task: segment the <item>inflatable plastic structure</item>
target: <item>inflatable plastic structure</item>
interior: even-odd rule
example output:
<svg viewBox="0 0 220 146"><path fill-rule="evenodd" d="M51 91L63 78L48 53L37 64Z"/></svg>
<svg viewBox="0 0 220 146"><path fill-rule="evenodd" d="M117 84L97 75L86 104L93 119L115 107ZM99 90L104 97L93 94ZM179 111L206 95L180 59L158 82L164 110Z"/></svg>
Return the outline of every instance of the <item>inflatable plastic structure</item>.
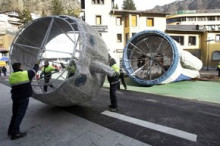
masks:
<svg viewBox="0 0 220 146"><path fill-rule="evenodd" d="M123 59L123 65L127 73L132 80L141 85L146 86L150 86L160 84L164 84L179 81L185 80L189 80L193 78L199 77L199 71L202 67L202 62L197 58L188 52L183 50L178 43L174 41L171 37L164 33L160 31L152 30L147 31L143 31L134 35L128 42L124 50Z"/></svg>
<svg viewBox="0 0 220 146"><path fill-rule="evenodd" d="M46 59L50 64L59 69L59 72L54 72L50 81L47 85L44 81L44 78L39 78L40 70L36 79L31 83L34 91L33 98L41 101L47 104L58 106L68 106L85 102L90 100L97 95L103 84L105 79L105 75L113 75L113 70L107 65L108 61L108 52L105 44L98 33L98 32L81 20L70 16L53 16L49 17L45 17L37 19L22 28L15 38L11 46L10 53L10 59L11 63L18 62L22 63L24 69L29 69L33 67L36 62L41 61L41 68ZM69 72L68 68L71 62L75 62L76 71L74 76L70 77L68 76ZM44 92L43 86L48 85L48 92ZM60 66L62 62L65 67Z"/></svg>

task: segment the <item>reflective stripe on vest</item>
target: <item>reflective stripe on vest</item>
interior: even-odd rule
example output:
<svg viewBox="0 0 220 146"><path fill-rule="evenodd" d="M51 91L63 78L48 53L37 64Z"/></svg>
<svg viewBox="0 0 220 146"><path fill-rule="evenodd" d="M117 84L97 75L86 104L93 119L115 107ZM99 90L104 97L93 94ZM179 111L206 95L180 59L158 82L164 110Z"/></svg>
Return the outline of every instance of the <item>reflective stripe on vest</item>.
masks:
<svg viewBox="0 0 220 146"><path fill-rule="evenodd" d="M118 65L116 64L115 64L111 66L112 69L119 74L120 73L120 69Z"/></svg>
<svg viewBox="0 0 220 146"><path fill-rule="evenodd" d="M49 73L50 73L50 72L55 70L55 68L51 66L50 66L46 67L47 68L43 67L42 69L42 72ZM45 71L44 69L45 68Z"/></svg>
<svg viewBox="0 0 220 146"><path fill-rule="evenodd" d="M10 77L9 75L9 82L11 86L21 85L22 84L29 83L30 81L28 76L28 72L26 71L20 71L16 72L11 73Z"/></svg>

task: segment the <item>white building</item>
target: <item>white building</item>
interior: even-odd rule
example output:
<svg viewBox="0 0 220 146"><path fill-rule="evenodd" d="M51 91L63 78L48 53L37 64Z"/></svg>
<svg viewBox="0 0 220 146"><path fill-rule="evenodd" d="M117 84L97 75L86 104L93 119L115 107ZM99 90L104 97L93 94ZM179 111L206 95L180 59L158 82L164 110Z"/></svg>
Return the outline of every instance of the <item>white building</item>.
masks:
<svg viewBox="0 0 220 146"><path fill-rule="evenodd" d="M166 32L177 41L181 45L183 49L188 51L202 60L204 67L208 67L207 68L211 67L215 69L217 65L220 60L220 10L186 10L178 11L177 13L167 16L167 27Z"/></svg>
<svg viewBox="0 0 220 146"><path fill-rule="evenodd" d="M136 11L120 10L112 9L114 5L114 0L81 0L81 8L83 11L82 17L85 21L99 32L106 44L110 54L118 61L122 58L123 50L124 46L126 45L126 41L134 35L134 34L144 30L151 29L155 29L160 30L164 32L166 28L166 14L162 13L155 13L144 11Z"/></svg>
<svg viewBox="0 0 220 146"><path fill-rule="evenodd" d="M178 11L177 13L167 16L167 24L170 25L197 25L198 27L198 29L204 28L208 30L220 30L220 10L181 10L183 11Z"/></svg>

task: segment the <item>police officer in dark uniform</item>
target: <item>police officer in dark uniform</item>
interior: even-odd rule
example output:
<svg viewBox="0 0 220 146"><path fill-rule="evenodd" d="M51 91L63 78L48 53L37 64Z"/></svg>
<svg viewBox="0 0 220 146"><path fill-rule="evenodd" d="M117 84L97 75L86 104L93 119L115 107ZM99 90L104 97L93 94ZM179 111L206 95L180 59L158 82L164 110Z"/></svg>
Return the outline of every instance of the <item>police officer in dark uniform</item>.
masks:
<svg viewBox="0 0 220 146"><path fill-rule="evenodd" d="M110 112L111 111L113 111L114 112L118 110L117 100L116 93L117 90L119 85L119 79L120 69L118 65L116 63L115 59L111 58L109 64L112 69L113 69L115 73L114 76L110 77L111 76L108 76L108 80L110 84L110 97L111 105L109 105Z"/></svg>
<svg viewBox="0 0 220 146"><path fill-rule="evenodd" d="M28 134L25 132L20 132L20 125L25 114L28 106L29 101L29 97L31 96L33 91L32 90L31 82L32 80L39 68L39 64L35 64L34 68L30 70L23 71L21 68L21 63L13 63L12 66L13 71L14 71L9 77L9 82L11 86L11 95L13 103L12 108L12 116L8 131L8 135L12 137L10 138L13 140L26 136Z"/></svg>

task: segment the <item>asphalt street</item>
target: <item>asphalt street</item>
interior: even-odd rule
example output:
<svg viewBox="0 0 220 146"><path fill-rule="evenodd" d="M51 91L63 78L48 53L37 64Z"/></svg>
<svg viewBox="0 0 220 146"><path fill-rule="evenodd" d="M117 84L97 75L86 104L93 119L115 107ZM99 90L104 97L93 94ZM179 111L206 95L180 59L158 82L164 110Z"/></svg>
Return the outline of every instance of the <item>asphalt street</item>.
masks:
<svg viewBox="0 0 220 146"><path fill-rule="evenodd" d="M116 114L108 111L109 99L109 88L102 88L98 95L90 101L81 105L62 108L59 109L74 116L77 116L124 135L149 145L158 146L170 146L174 145L183 146L219 146L220 144L220 105L207 102L202 102L195 100L183 99L145 93L123 90L117 91L119 110ZM0 82L7 86L7 80L1 80Z"/></svg>
<svg viewBox="0 0 220 146"><path fill-rule="evenodd" d="M174 131L173 135L149 128L141 126L114 118L101 114L104 111L108 110L107 107L109 103L109 99L108 88L103 88L96 98L94 98L91 102L78 106L63 108L65 110L73 114L84 118L88 120L113 130L131 137L148 144L162 146L160 145L165 145L169 146L173 145L184 146L194 145L203 146L216 146L220 145L220 130L220 105L217 104L203 103L196 101L187 100L149 94L122 90L118 91L118 99L119 109L118 113L137 119L145 121L164 126L191 133L197 136L196 141L194 141L179 137L175 136L179 132Z"/></svg>

